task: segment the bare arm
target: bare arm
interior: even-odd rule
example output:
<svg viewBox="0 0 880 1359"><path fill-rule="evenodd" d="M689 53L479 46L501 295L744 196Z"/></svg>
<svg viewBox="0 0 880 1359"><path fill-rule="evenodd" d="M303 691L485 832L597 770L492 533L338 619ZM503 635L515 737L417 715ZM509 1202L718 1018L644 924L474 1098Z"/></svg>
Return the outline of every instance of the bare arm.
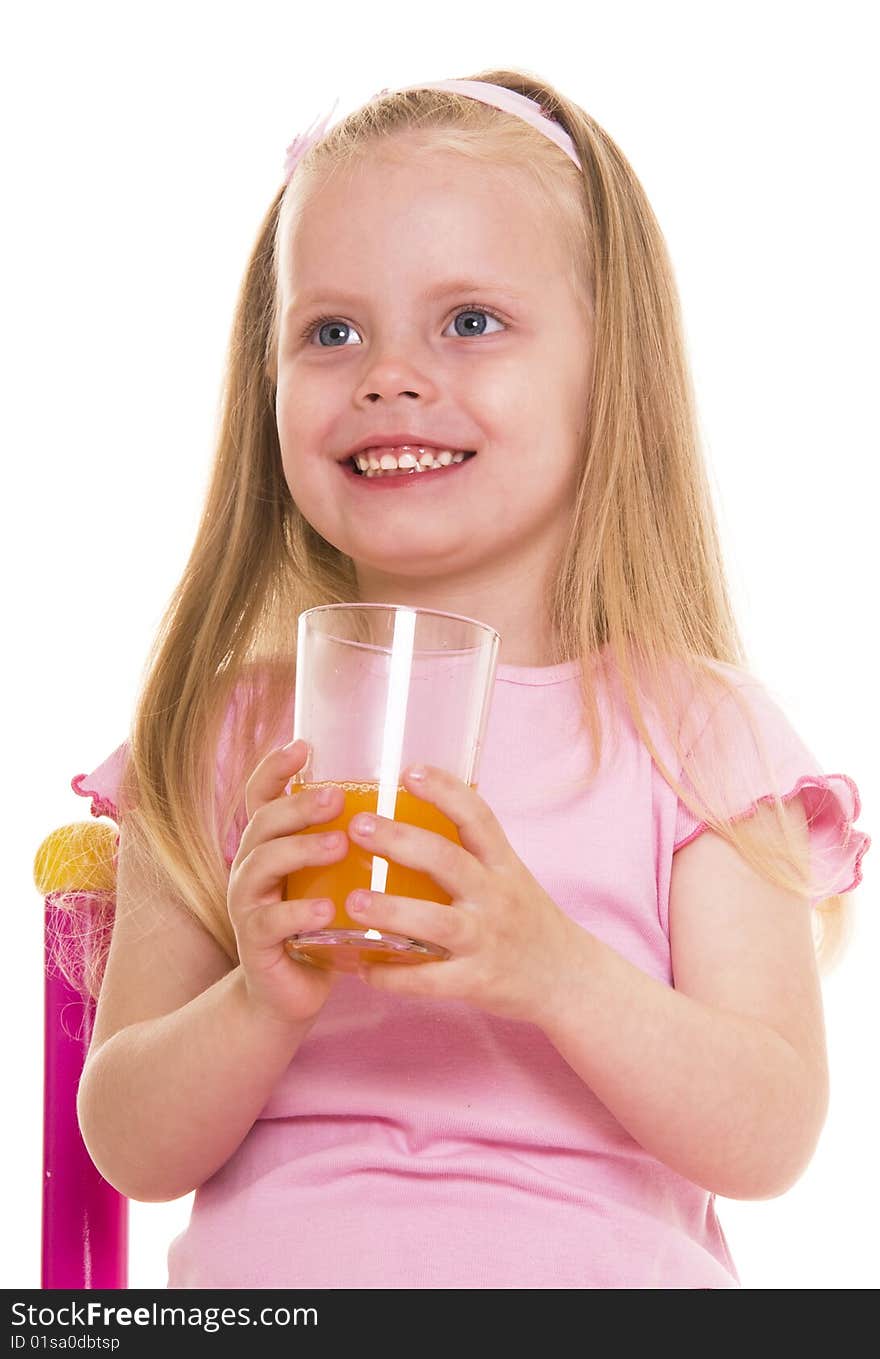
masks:
<svg viewBox="0 0 880 1359"><path fill-rule="evenodd" d="M103 1176L127 1197L144 1201L165 1201L185 1195L207 1179L233 1154L248 1132L317 1016L298 1024L279 1022L253 1007L248 999L242 967L236 967L178 1010L125 1027L108 1039L87 1063L77 1099L80 1124L89 1153Z"/></svg>
<svg viewBox="0 0 880 1359"><path fill-rule="evenodd" d="M403 930L449 949L448 960L407 969L376 965L364 968L364 979L373 987L399 994L457 998L495 1014L536 1024L632 1137L657 1159L710 1191L734 1198L766 1198L782 1193L799 1177L814 1152L827 1110L828 1080L823 1013L809 907L797 894L768 884L722 837L708 830L674 854L669 895L669 930L673 988L630 963L560 909L515 853L487 802L446 771L430 766L417 789L458 825L460 843L379 816L369 831L355 818L347 827L350 838L398 863L423 869L451 897L454 908L375 892L360 912L353 901L348 908L373 929ZM803 861L810 844L803 804L796 797L785 809ZM753 814L759 820L773 814L765 805Z"/></svg>
<svg viewBox="0 0 880 1359"><path fill-rule="evenodd" d="M629 1132L651 1154L687 1178L728 1198L768 1198L786 1191L803 1172L815 1149L827 1111L828 1085L822 1006L807 906L792 895L768 885L718 836L708 831L675 854L669 918L676 989L655 980L583 930L573 937L569 968L540 1024L561 1054ZM797 799L787 809L805 832L805 817Z"/></svg>
<svg viewBox="0 0 880 1359"><path fill-rule="evenodd" d="M285 875L301 866L337 862L348 851L344 835L328 849L319 834L299 833L338 817L343 794L336 788L329 806L319 806L310 792L286 797L283 788L305 757L305 746L271 752L252 774L247 790L248 821L230 872L228 907L241 960L238 967L180 900L158 887L150 867L138 862L121 827L117 879L117 904L109 956L98 1002L91 1045L78 1093L79 1127L90 1155L105 1178L129 1198L160 1202L187 1194L212 1175L237 1149L318 1016L335 981L335 975L290 959L282 945L287 936L329 919L333 911L308 900L282 899Z"/></svg>

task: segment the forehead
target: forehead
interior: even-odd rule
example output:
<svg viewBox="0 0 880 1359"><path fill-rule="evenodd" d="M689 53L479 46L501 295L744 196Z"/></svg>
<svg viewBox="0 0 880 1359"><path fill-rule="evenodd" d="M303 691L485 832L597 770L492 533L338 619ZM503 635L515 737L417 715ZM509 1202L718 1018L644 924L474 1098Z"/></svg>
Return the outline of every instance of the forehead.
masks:
<svg viewBox="0 0 880 1359"><path fill-rule="evenodd" d="M416 155L384 149L363 154L356 162L309 182L299 197L291 196L281 237L281 281L285 291L303 298L313 287L362 288L371 278L380 286L435 274L479 276L540 290L549 274L558 275L565 247L529 171L490 164L447 150L421 147Z"/></svg>

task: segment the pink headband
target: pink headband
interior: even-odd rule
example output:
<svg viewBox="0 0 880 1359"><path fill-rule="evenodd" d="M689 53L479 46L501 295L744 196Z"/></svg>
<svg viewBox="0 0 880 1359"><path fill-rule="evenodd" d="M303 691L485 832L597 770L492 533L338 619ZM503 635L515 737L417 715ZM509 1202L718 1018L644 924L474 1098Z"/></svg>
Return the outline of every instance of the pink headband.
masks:
<svg viewBox="0 0 880 1359"><path fill-rule="evenodd" d="M464 80L448 80L406 87L401 91L422 89L447 90L469 97L519 117L534 127L564 151L580 170L581 164L570 136L537 101L501 86L487 82ZM310 148L327 133L339 101L338 95L329 113L318 123L314 122L305 133L297 135L287 148L283 172L285 185L289 182L298 163ZM391 92L386 88L373 95L371 101Z"/></svg>

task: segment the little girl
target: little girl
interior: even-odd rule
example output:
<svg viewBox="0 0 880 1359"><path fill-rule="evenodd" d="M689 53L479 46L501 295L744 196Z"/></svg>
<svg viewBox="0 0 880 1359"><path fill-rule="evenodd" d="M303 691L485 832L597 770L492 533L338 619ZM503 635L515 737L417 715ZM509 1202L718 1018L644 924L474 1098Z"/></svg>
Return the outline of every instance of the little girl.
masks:
<svg viewBox="0 0 880 1359"><path fill-rule="evenodd" d="M505 70L380 94L348 116L296 138L248 267L235 316L219 445L197 539L154 648L127 742L74 788L119 824L116 918L77 1108L84 1139L98 1168L125 1196L158 1202L196 1191L190 1223L169 1248L169 1288L736 1288L740 1282L715 1213L715 1196L762 1199L785 1193L809 1164L826 1116L828 1085L820 980L870 839L855 828L857 787L845 774L826 775L747 664L726 591L667 247L640 184L620 150L582 109L528 73ZM404 783L458 825L460 850L429 831L360 816L326 839L342 801L285 796L308 751L291 740L297 615L318 603L391 602L447 610L489 623L503 639L476 791L438 767L404 772ZM446 961L333 974L290 959L282 941L331 918L330 902L281 899L287 873L343 859L351 842L432 875L452 906L369 893L352 911L369 926L432 941L450 950Z"/></svg>

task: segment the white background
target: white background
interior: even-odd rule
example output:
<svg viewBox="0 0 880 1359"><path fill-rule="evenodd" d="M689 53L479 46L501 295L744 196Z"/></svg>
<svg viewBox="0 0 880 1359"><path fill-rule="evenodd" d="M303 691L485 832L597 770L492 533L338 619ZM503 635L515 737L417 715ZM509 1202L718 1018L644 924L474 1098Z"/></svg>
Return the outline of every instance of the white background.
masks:
<svg viewBox="0 0 880 1359"><path fill-rule="evenodd" d="M90 816L68 781L95 766L124 738L149 642L189 551L209 468L224 354L237 288L260 221L278 185L286 143L339 100L344 113L383 87L471 74L491 65L522 67L548 78L598 120L629 158L660 220L676 271L728 569L753 668L764 679L826 771L850 773L862 793L862 829L880 832L876 716L877 262L875 73L867 3L582 4L544 9L489 0L414 9L410 3L198 5L29 4L7 21L3 99L3 490L8 764L4 784L8 900L3 1062L9 1093L2 1133L6 1175L0 1280L5 1287L39 1286L42 905L31 880L33 853L51 828ZM815 1159L794 1189L773 1201L718 1203L745 1288L873 1288L880 1282L874 1228L880 1204L876 1183L878 882L875 850L866 856L854 948L824 988L833 1084L832 1109ZM166 1243L186 1222L190 1199L163 1205L132 1204L131 1286L164 1286Z"/></svg>

